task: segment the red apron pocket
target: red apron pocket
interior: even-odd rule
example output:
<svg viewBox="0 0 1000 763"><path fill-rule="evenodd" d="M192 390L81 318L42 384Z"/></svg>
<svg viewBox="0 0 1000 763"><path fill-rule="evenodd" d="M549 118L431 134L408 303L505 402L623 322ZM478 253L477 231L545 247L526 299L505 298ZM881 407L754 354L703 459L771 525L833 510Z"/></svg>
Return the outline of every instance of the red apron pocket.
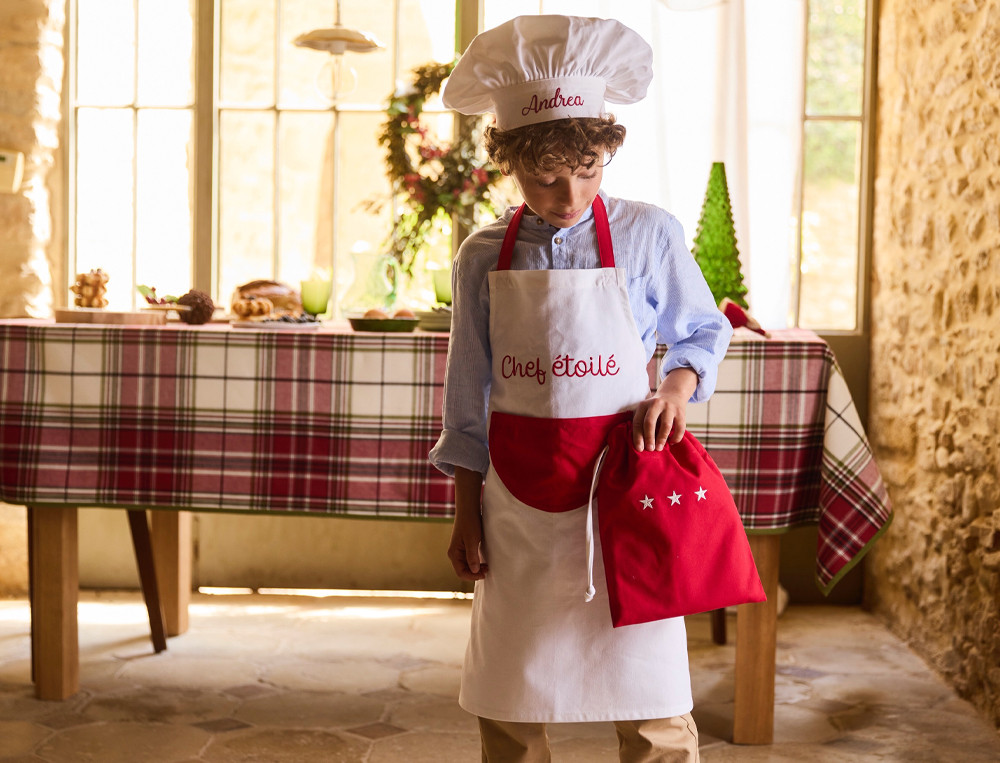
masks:
<svg viewBox="0 0 1000 763"><path fill-rule="evenodd" d="M489 441L491 465L503 484L517 500L533 508L554 513L576 509L588 503L595 461L603 448L609 431L618 423L631 420L633 414L629 411L603 416L563 419L538 418L495 411L491 414Z"/></svg>
<svg viewBox="0 0 1000 763"><path fill-rule="evenodd" d="M735 502L721 473L705 449L689 431L680 442L659 451L637 452L632 445L630 428L615 427L609 436L607 454L601 468L596 491L599 530L613 625L617 627L698 613L766 599Z"/></svg>

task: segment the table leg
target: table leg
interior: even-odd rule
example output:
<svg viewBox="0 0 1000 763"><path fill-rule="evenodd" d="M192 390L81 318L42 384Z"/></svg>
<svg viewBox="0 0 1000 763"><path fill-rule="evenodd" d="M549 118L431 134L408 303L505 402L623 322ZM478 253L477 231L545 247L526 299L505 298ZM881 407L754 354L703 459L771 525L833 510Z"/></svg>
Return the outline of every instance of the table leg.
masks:
<svg viewBox="0 0 1000 763"><path fill-rule="evenodd" d="M186 632L189 626L189 608L192 585L192 516L190 512L180 511L154 511L152 513L152 539L156 568L165 620L167 636L175 636Z"/></svg>
<svg viewBox="0 0 1000 763"><path fill-rule="evenodd" d="M780 535L749 535L750 545L767 598L766 602L740 605L737 610L734 725L733 742L737 744L771 744L773 740L775 685L778 573L780 550Z"/></svg>
<svg viewBox="0 0 1000 763"><path fill-rule="evenodd" d="M79 691L79 649L77 611L79 581L77 509L73 507L44 508L27 507L31 515L29 544L32 569L30 573L31 585L32 655L36 696L43 700L64 700Z"/></svg>
<svg viewBox="0 0 1000 763"><path fill-rule="evenodd" d="M156 654L163 651L167 648L163 612L160 596L146 511L142 510L128 510L127 512L143 597L146 604L151 633L151 638Z"/></svg>
<svg viewBox="0 0 1000 763"><path fill-rule="evenodd" d="M28 595L29 609L31 662L30 677L33 684L36 677L36 662L37 656L36 633L36 624L33 615L34 572L33 557L33 519L34 513L31 507L26 506L26 521L28 544Z"/></svg>
<svg viewBox="0 0 1000 763"><path fill-rule="evenodd" d="M713 642L717 645L725 645L727 641L726 614L726 609L717 609L710 612L711 637Z"/></svg>

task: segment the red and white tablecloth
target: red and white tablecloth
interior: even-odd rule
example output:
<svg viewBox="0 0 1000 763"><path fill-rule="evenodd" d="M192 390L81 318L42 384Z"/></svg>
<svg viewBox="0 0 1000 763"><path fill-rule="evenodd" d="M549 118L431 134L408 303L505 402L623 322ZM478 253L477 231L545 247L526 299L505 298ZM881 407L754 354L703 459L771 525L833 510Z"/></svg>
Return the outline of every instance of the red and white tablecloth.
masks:
<svg viewBox="0 0 1000 763"><path fill-rule="evenodd" d="M427 454L439 435L447 334L354 333L345 327L324 327L316 331L244 330L223 325L140 327L57 324L42 321L0 320L0 500L15 505L56 505L425 518L452 516L453 482L428 464ZM731 487L749 532L780 532L801 524L819 523L817 574L820 587L829 590L890 520L889 501L849 393L829 347L813 333L789 329L765 339L749 332L738 332L721 367L715 397L689 411L689 426L714 456Z"/></svg>
<svg viewBox="0 0 1000 763"><path fill-rule="evenodd" d="M1 322L0 339L0 500L13 504L196 509L211 511L324 513L416 517L448 517L453 511L452 481L429 466L427 454L439 435L447 334L352 333L349 329L309 331L250 330L216 326L119 327Z"/></svg>

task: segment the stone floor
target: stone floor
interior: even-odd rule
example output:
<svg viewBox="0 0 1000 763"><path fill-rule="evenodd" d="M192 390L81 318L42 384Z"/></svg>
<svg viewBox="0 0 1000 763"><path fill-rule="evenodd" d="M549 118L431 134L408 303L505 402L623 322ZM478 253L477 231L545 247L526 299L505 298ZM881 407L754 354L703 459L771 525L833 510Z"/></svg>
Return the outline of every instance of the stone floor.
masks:
<svg viewBox="0 0 1000 763"><path fill-rule="evenodd" d="M470 601L395 598L315 597L253 594L193 597L190 632L170 640L167 652L153 655L140 598L135 593L84 593L79 607L82 692L62 703L36 701L29 680L29 619L25 600L0 600L0 760L110 763L267 761L280 762L448 763L480 759L475 721L456 705L460 663L468 631ZM703 761L1000 761L1000 735L872 617L855 608L791 606L779 621L775 744L763 748L731 745L735 619L730 616L730 645L712 645L707 616L689 618L689 645ZM614 730L609 724L569 724L551 730L553 760L583 762L616 760Z"/></svg>

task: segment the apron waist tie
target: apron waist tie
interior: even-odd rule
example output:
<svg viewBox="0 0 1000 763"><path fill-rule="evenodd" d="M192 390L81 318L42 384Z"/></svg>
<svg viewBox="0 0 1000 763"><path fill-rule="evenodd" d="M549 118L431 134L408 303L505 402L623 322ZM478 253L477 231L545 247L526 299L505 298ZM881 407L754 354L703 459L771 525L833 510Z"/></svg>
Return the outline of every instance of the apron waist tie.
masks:
<svg viewBox="0 0 1000 763"><path fill-rule="evenodd" d="M596 593L593 581L594 551L593 522L593 504L599 472L609 448L605 446L596 461L593 472L592 482L589 494L586 524L587 560L588 570L588 586L584 598L585 602L592 601Z"/></svg>

